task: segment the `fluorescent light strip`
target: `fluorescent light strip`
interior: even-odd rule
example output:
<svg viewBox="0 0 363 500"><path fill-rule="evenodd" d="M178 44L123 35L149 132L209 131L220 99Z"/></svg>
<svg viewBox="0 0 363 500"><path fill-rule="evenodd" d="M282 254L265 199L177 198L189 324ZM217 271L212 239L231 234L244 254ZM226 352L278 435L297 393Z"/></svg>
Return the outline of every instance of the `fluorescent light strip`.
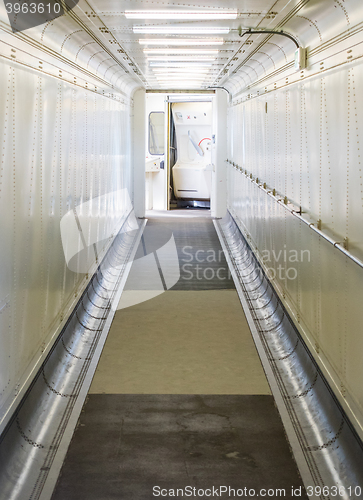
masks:
<svg viewBox="0 0 363 500"><path fill-rule="evenodd" d="M201 85L210 85L211 83L212 82L195 81L191 80L187 80L182 82L172 81L160 82L156 82L155 85L168 86L172 87L173 86L178 86Z"/></svg>
<svg viewBox="0 0 363 500"><path fill-rule="evenodd" d="M183 85L178 84L174 85L174 84L169 85L159 84L158 85L159 88L167 90L168 89L183 89L187 90L192 89L207 88L210 86L208 85L191 82L191 83Z"/></svg>
<svg viewBox="0 0 363 500"><path fill-rule="evenodd" d="M159 81L171 81L175 80L175 81L194 80L205 80L209 77L196 77L191 75L187 75L184 77L175 77L171 76L167 77L157 77L156 79Z"/></svg>
<svg viewBox="0 0 363 500"><path fill-rule="evenodd" d="M205 75L195 75L191 73L188 73L184 74L180 74L176 75L172 74L162 75L155 75L149 76L149 78L156 79L168 78L173 79L179 78L180 80L184 78L189 79L198 79L202 78L207 79L212 79L216 76L207 74Z"/></svg>
<svg viewBox="0 0 363 500"><path fill-rule="evenodd" d="M216 49L181 49L171 49L162 48L158 49L143 49L144 54L151 54L149 55L158 54L170 54L199 55L197 54L204 55L212 55L212 54L216 55L220 52Z"/></svg>
<svg viewBox="0 0 363 500"><path fill-rule="evenodd" d="M187 80L189 81L179 82L174 81L166 82L159 82L155 83L155 85L168 86L172 87L175 86L186 86L195 85L199 86L204 85L210 85L211 83L212 82L207 82L199 81Z"/></svg>
<svg viewBox="0 0 363 500"><path fill-rule="evenodd" d="M238 14L236 10L226 10L224 11L215 9L217 10L194 11L176 10L161 11L163 10L139 10L125 11L125 17L128 19L156 19L199 20L208 20L231 19L236 19Z"/></svg>
<svg viewBox="0 0 363 500"><path fill-rule="evenodd" d="M179 83L183 83L191 81L202 83L206 83L211 84L213 81L213 79L203 79L185 78L187 79L183 79L175 80L177 79L166 80L168 79L162 80L154 80L158 83L175 83L173 84Z"/></svg>
<svg viewBox="0 0 363 500"><path fill-rule="evenodd" d="M156 75L149 76L152 78L160 79L161 78L180 78L178 79L185 78L197 78L195 79L202 78L213 78L214 76L215 75L203 74L196 74L196 75L192 73L178 74L169 73L165 75L160 74Z"/></svg>
<svg viewBox="0 0 363 500"><path fill-rule="evenodd" d="M187 80L213 80L213 77L209 76L210 75L201 76L197 76L190 74L185 74L187 75L183 75L176 78L175 76L171 75L170 75L166 77L156 76L149 79L155 79L159 81L166 80L176 80L181 81L186 79Z"/></svg>
<svg viewBox="0 0 363 500"><path fill-rule="evenodd" d="M203 68L193 67L190 71L197 74L200 73L204 74L209 72L212 71L208 68ZM174 73L183 73L187 72L187 69L183 68L179 68L177 67L170 70ZM158 74L158 73L165 74L167 71L167 69L157 68L153 68L153 73Z"/></svg>
<svg viewBox="0 0 363 500"><path fill-rule="evenodd" d="M150 61L149 66L152 67L171 67L169 68L178 67L190 67L196 65L200 67L208 67L212 66L213 62L199 62L195 61L185 62L179 61L181 62L162 62Z"/></svg>
<svg viewBox="0 0 363 500"><path fill-rule="evenodd" d="M154 85L159 85L159 86L172 88L175 87L189 87L193 85L198 86L205 86L209 85L208 83L189 81L185 81L187 82L165 82L167 83L158 82Z"/></svg>
<svg viewBox="0 0 363 500"><path fill-rule="evenodd" d="M173 56L174 55L165 56L159 55L161 56L147 56L147 60L150 61L168 61L172 62L183 61L195 61L193 62L202 61L213 61L216 59L215 56L191 56L193 55L187 56L189 55L181 56L183 55L177 56L179 55Z"/></svg>
<svg viewBox="0 0 363 500"><path fill-rule="evenodd" d="M194 27L179 27L159 26L161 27L153 26L133 26L133 33L144 34L180 34L184 35L189 34L195 35L210 34L228 34L231 28L226 28L220 27L216 28Z"/></svg>
<svg viewBox="0 0 363 500"><path fill-rule="evenodd" d="M172 84L168 85L161 85L159 84L158 86L163 89L194 89L203 87L207 87L207 85L202 84L194 82L189 82L191 83L187 83L184 85L176 85Z"/></svg>
<svg viewBox="0 0 363 500"><path fill-rule="evenodd" d="M160 76L159 76L155 78L159 81L165 80L170 81L174 80L178 81L189 80L205 80L209 77L205 76L203 76L199 77L191 75L185 75L183 78L179 76L164 76L166 77Z"/></svg>
<svg viewBox="0 0 363 500"><path fill-rule="evenodd" d="M179 82L175 81L157 82L158 85L165 86L176 86L174 85L180 86L199 85L206 85L210 84L210 82L196 81L190 80L186 80L188 81Z"/></svg>
<svg viewBox="0 0 363 500"><path fill-rule="evenodd" d="M165 86L187 86L192 84L199 85L208 85L211 83L198 81L188 80L186 80L182 82L168 81L170 82L159 82L155 83L158 85Z"/></svg>
<svg viewBox="0 0 363 500"><path fill-rule="evenodd" d="M167 77L180 78L185 76L189 77L190 76L197 78L205 78L210 74L208 73L201 73L203 74L196 73L189 71L187 71L183 73L178 73L176 74L172 72L162 73L154 75L153 76L157 78L163 77L163 78Z"/></svg>
<svg viewBox="0 0 363 500"><path fill-rule="evenodd" d="M167 70L162 73L157 73L153 75L157 77L171 75L174 77L181 77L184 75L192 75L198 77L204 77L210 73L208 72L204 72L200 73L196 72L193 71L193 68L187 69L189 68L185 68L184 71L180 72L174 72L173 68L169 69L165 69Z"/></svg>
<svg viewBox="0 0 363 500"><path fill-rule="evenodd" d="M225 42L222 38L208 39L198 39L200 38L192 39L168 38L170 39L139 39L139 44L144 45L177 45L196 46L200 45L202 46L217 45L221 45Z"/></svg>
<svg viewBox="0 0 363 500"><path fill-rule="evenodd" d="M200 66L195 60L190 62L194 63L191 66L191 71L196 72L202 72L211 71L210 66L213 62L202 62L201 61ZM171 65L172 71L186 71L185 66L186 66L190 65L186 62L177 63L171 62L172 66ZM155 69L155 62L151 61L149 64L154 72L167 71L167 67L166 69L162 69L160 68L165 68L165 64L166 63L162 62L162 67L158 68L156 67ZM179 66L175 67L175 65L176 64ZM219 69L217 68L213 68L217 70Z"/></svg>

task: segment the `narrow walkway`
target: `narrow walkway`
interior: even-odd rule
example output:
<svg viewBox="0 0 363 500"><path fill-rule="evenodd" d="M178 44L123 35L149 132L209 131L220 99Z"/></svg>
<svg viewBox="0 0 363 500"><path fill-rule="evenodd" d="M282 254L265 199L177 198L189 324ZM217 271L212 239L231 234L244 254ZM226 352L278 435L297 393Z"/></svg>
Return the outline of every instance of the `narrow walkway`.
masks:
<svg viewBox="0 0 363 500"><path fill-rule="evenodd" d="M165 487L168 498L187 496L185 486L203 489L224 486L234 488L223 498L236 498L244 488L255 490L257 496L261 489L285 489L285 495L269 495L292 498L291 488L300 489L302 483L285 437L283 427L272 397L212 221L206 211L176 211L150 217L126 286L126 291L140 298L139 303L126 308L122 297L117 311L85 405L52 500L72 500L151 499ZM144 257L153 255L174 236L180 267L180 278L170 289L142 302L146 291L155 289L151 272L137 264ZM166 267L156 259L160 271ZM170 262L170 256L163 254L163 260ZM164 288L168 280L164 275Z"/></svg>

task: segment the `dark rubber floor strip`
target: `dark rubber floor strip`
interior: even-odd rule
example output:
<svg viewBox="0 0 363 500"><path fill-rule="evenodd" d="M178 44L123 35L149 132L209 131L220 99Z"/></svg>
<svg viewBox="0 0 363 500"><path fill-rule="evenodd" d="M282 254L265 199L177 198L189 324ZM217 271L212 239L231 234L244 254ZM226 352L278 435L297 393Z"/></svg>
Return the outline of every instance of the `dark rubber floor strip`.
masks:
<svg viewBox="0 0 363 500"><path fill-rule="evenodd" d="M51 500L109 500L114 499L151 500L158 487L168 490L184 489L188 486L206 490L226 486L235 490L236 494L223 494L222 499L236 498L238 490L255 490L255 496L262 496L261 490L281 490L272 497L307 499L303 486L285 436L282 423L271 396L177 395L117 395L95 394L89 396L73 439L56 489ZM166 498L173 498L169 490ZM243 497L253 498L251 494ZM208 492L202 498L208 498ZM292 495L292 487L296 494Z"/></svg>

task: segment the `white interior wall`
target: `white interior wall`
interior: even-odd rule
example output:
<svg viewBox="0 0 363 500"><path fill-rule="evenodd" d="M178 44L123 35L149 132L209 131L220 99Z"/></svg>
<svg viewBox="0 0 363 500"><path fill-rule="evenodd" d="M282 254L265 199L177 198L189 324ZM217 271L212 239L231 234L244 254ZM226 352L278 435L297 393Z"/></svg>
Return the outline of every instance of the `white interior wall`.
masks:
<svg viewBox="0 0 363 500"><path fill-rule="evenodd" d="M229 110L230 143L228 156L242 171L228 165L228 205L258 256L270 273L283 301L290 311L317 360L361 435L363 427L363 366L362 362L363 342L362 327L363 313L360 305L363 301L363 269L315 233L256 185L265 183L268 191L275 189L279 200L285 197L297 207L301 206L305 218L316 223L320 218L322 230L339 242L347 238L349 250L359 258L363 256L363 192L361 162L363 91L363 63L360 58L316 75L313 71L301 81L255 97L235 100Z"/></svg>
<svg viewBox="0 0 363 500"><path fill-rule="evenodd" d="M1 338L0 361L0 421L5 418L9 410L24 392L37 368L63 326L72 307L87 283L90 274L78 273L67 268L63 251L60 228L61 218L70 210L92 199L111 193L90 216L97 220L93 227L98 235L110 234L116 230L120 221L114 210L116 203L123 213L127 208L125 199L115 192L126 187L132 193L130 155L130 128L131 101L127 102L117 96L107 97L64 80L47 75L44 71L29 68L20 62L0 58L0 127L2 134L1 186L0 190L1 220L0 317ZM102 246L107 248L108 240Z"/></svg>

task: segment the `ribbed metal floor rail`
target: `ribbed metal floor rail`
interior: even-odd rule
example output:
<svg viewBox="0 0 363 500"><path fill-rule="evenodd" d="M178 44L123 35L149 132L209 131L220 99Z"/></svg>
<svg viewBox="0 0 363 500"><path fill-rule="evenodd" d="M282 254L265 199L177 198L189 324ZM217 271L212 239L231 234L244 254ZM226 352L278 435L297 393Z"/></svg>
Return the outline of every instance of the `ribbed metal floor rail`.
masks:
<svg viewBox="0 0 363 500"><path fill-rule="evenodd" d="M71 415L90 367L91 362L98 345L116 293L133 249L137 233L128 228L128 218L121 231L117 236L80 299L75 309L5 432L2 436L0 446L0 500L37 500L41 494Z"/></svg>
<svg viewBox="0 0 363 500"><path fill-rule="evenodd" d="M344 499L363 498L363 450L362 443L335 397L313 358L282 304L233 218L228 214L223 220L214 222L224 245L228 251L235 273L240 284L264 351L263 361L270 366L283 401L314 484L304 484L313 488L315 498L327 499L340 498Z"/></svg>

